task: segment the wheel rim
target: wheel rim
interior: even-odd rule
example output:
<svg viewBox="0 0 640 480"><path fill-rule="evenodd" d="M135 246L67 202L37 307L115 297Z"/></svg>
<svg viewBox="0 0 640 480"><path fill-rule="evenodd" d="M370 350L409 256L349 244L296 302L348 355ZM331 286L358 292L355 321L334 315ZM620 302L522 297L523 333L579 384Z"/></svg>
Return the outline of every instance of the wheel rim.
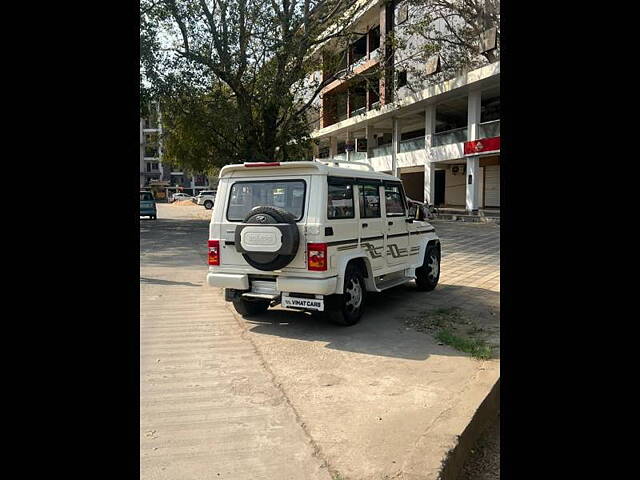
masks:
<svg viewBox="0 0 640 480"><path fill-rule="evenodd" d="M361 307L362 301L362 287L357 279L350 279L349 287L345 289L345 293L347 293L349 297L345 304L348 311L355 311Z"/></svg>
<svg viewBox="0 0 640 480"><path fill-rule="evenodd" d="M428 276L431 280L435 280L438 276L439 272L439 263L438 258L434 255L433 255L429 257L428 272Z"/></svg>

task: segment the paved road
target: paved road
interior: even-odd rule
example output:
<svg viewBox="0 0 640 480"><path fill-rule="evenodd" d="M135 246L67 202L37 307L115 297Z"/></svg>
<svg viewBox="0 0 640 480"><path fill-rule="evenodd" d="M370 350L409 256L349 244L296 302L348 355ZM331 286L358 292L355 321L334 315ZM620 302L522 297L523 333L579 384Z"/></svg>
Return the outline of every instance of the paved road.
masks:
<svg viewBox="0 0 640 480"><path fill-rule="evenodd" d="M301 313L276 308L252 320L241 320L228 309L219 290L205 287L208 210L161 205L157 222L141 219L141 478L166 479L327 478L370 479L401 478L410 480L436 477L442 457L452 446L479 404L499 376L499 360L478 361L439 343L430 336L405 328L405 316L448 306L462 307L496 327L499 302L499 226L439 222L436 226L444 244L441 284L435 291L424 294L407 285L370 297L369 309L361 324L343 329Z"/></svg>
<svg viewBox="0 0 640 480"><path fill-rule="evenodd" d="M158 221L141 219L140 318L140 423L141 479L296 479L330 479L330 475L316 456L312 445L283 394L276 386L268 370L218 292L203 285L206 258L207 222L178 207L160 206ZM168 220L166 211L174 217Z"/></svg>

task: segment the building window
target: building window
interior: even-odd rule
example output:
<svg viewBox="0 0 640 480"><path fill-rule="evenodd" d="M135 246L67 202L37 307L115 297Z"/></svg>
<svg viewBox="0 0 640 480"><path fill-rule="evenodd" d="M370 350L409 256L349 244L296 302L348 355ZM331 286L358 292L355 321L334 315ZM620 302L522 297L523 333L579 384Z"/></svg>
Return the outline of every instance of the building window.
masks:
<svg viewBox="0 0 640 480"><path fill-rule="evenodd" d="M369 40L369 51L372 52L379 48L380 46L380 26L378 25L370 30L368 34Z"/></svg>
<svg viewBox="0 0 640 480"><path fill-rule="evenodd" d="M395 24L399 25L407 21L408 17L408 7L407 2L399 7L397 17L397 23Z"/></svg>
<svg viewBox="0 0 640 480"><path fill-rule="evenodd" d="M404 70L402 71L398 71L397 76L397 88L400 88L407 85L407 72L408 71Z"/></svg>
<svg viewBox="0 0 640 480"><path fill-rule="evenodd" d="M318 158L329 158L330 154L330 148L328 147L323 147L319 149Z"/></svg>

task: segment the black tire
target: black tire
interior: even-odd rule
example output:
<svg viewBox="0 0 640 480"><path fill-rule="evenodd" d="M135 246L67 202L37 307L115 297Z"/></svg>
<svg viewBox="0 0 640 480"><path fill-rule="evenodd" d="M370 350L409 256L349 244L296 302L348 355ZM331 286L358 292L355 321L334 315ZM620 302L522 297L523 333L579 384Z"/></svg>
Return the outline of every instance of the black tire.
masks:
<svg viewBox="0 0 640 480"><path fill-rule="evenodd" d="M257 269L264 271L271 271L283 268L293 261L295 254L287 255L275 253L259 252L250 252L241 254L247 263ZM294 216L285 210L280 208L267 206L258 206L249 211L242 222L247 223L258 223L255 218L260 215L265 216L266 220L265 224L282 223L297 224ZM299 245L299 234L297 229L293 229L294 235L292 239L292 251L297 252Z"/></svg>
<svg viewBox="0 0 640 480"><path fill-rule="evenodd" d="M336 296L336 304L327 311L328 317L333 323L344 326L350 326L359 322L363 314L366 302L366 289L363 274L359 268L352 263L348 265L345 274L343 294ZM356 294L355 299L352 293Z"/></svg>
<svg viewBox="0 0 640 480"><path fill-rule="evenodd" d="M207 209L211 209L213 206L213 202L209 200L208 200L204 202L204 207Z"/></svg>
<svg viewBox="0 0 640 480"><path fill-rule="evenodd" d="M439 280L440 270L440 258L441 260L440 249L434 245L429 245L426 250L423 265L416 269L416 284L419 291L432 291L437 285Z"/></svg>
<svg viewBox="0 0 640 480"><path fill-rule="evenodd" d="M244 317L261 314L267 311L269 307L269 301L255 300L257 301L251 301L241 298L236 298L232 302L236 311L242 316Z"/></svg>

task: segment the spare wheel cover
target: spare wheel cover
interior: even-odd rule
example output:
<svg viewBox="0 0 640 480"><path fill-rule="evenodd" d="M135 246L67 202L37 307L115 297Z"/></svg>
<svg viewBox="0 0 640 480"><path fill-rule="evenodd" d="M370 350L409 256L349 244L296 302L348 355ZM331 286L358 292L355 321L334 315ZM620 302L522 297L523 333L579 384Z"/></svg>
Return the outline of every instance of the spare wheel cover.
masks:
<svg viewBox="0 0 640 480"><path fill-rule="evenodd" d="M236 250L241 253L247 263L257 269L264 271L271 271L280 269L292 262L297 253L299 245L299 234L297 225L294 216L282 208L266 206L254 207L243 219L243 224L236 228L235 237Z"/></svg>

